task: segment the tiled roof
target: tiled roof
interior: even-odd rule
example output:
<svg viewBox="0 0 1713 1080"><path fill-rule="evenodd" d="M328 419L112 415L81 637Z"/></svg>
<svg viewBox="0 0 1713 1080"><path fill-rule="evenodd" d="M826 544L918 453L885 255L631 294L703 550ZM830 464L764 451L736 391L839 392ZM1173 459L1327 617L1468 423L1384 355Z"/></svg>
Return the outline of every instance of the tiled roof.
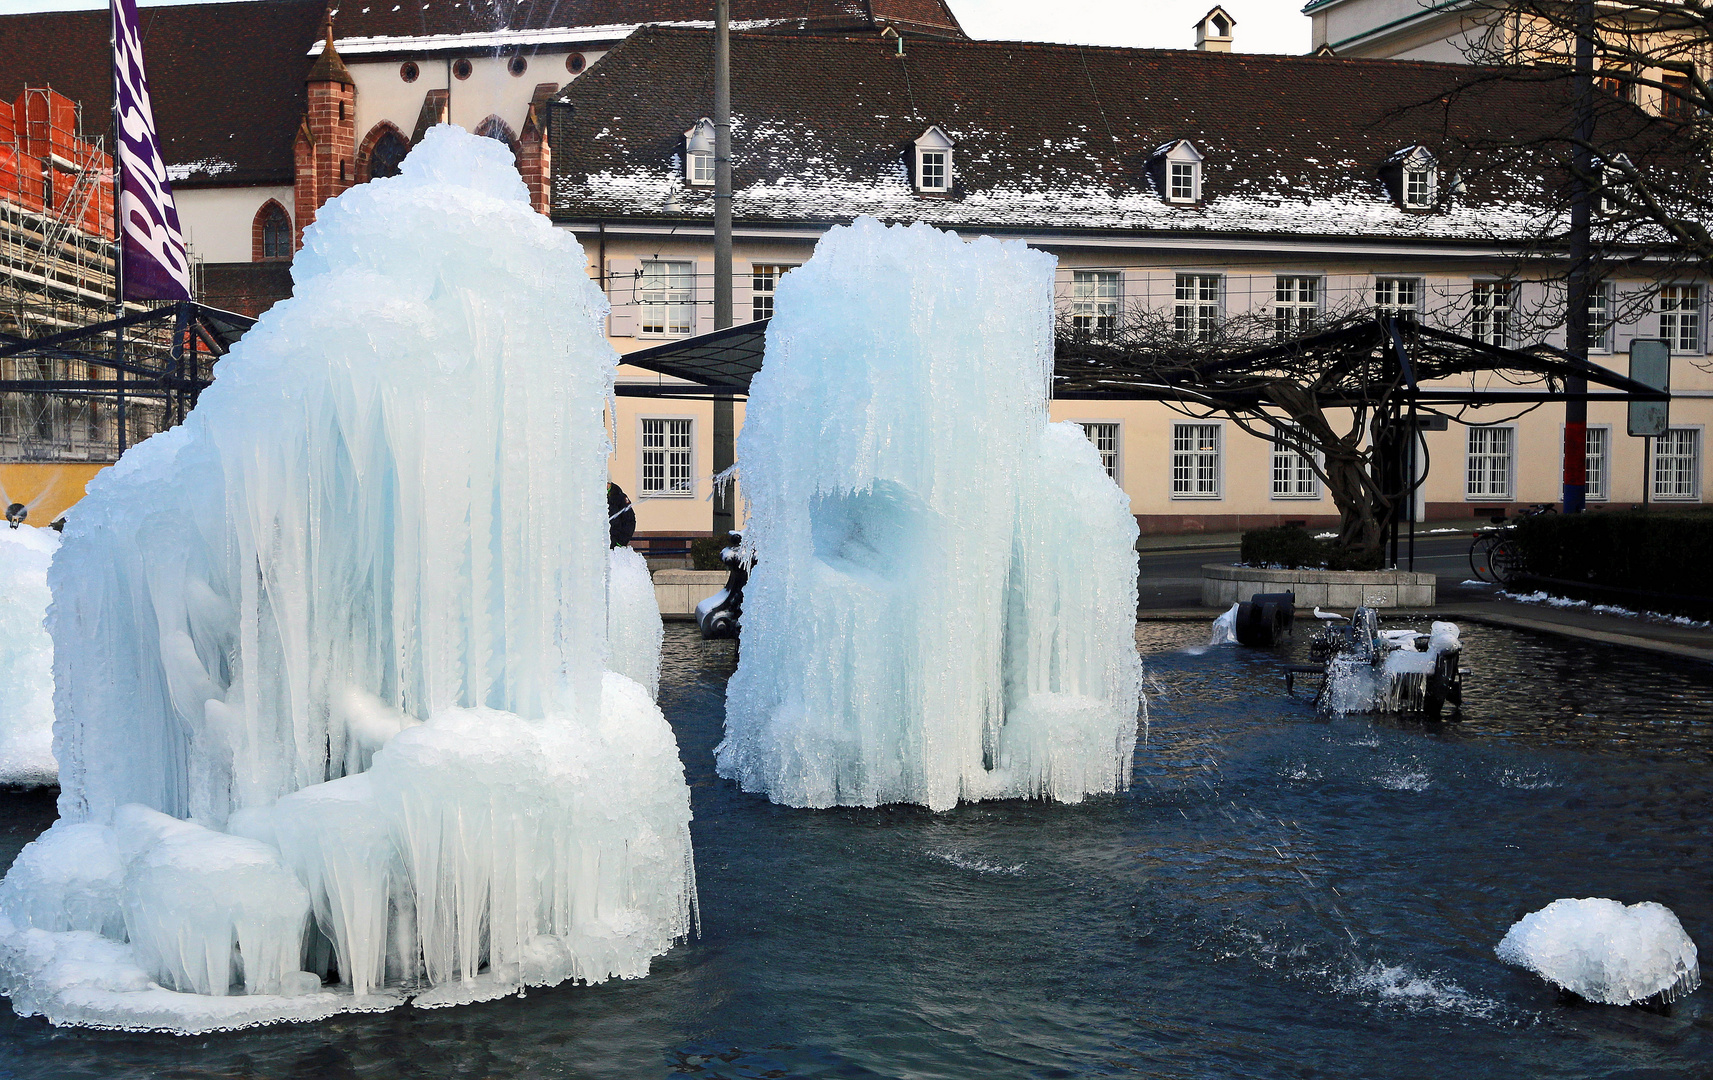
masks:
<svg viewBox="0 0 1713 1080"><path fill-rule="evenodd" d="M1538 223L1543 171L1530 161L1473 173L1448 213L1407 213L1394 206L1376 178L1378 169L1397 149L1420 142L1445 162L1455 162L1464 142L1526 132L1563 117L1562 84L1506 82L1448 98L1476 69L1459 65L990 42L909 40L903 60L874 38L738 35L733 40L734 211L742 221L843 221L859 213L952 226L1125 229L1468 238L1524 234ZM711 217L711 194L683 186L677 164L681 132L712 107L707 34L702 31L654 28L636 33L562 93L552 124L556 219ZM1144 167L1154 148L1187 137L1205 157L1205 206L1167 207L1151 187ZM951 198L922 198L911 192L905 149L932 123L955 139L956 190Z"/></svg>
<svg viewBox="0 0 1713 1080"><path fill-rule="evenodd" d="M209 180L225 183L290 183L293 175L292 139L305 112L306 49L317 37L325 0L271 0L263 2L141 8L141 34L161 148L175 183ZM0 15L0 98L12 98L23 86L50 86L81 104L86 135L108 134L111 103L110 21L107 10Z"/></svg>
<svg viewBox="0 0 1713 1080"><path fill-rule="evenodd" d="M445 35L490 35L495 33L603 26L631 26L648 23L709 24L713 18L713 0L335 0L338 45L361 39L439 37ZM731 17L735 23L753 28L790 29L819 32L868 30L880 23L895 23L908 32L963 37L961 27L943 0L732 0Z"/></svg>

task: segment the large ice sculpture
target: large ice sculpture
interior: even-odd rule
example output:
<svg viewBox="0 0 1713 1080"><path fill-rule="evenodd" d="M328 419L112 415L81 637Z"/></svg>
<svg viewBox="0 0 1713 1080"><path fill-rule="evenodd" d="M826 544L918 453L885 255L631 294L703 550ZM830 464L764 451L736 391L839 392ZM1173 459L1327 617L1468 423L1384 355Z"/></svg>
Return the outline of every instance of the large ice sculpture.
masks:
<svg viewBox="0 0 1713 1080"><path fill-rule="evenodd" d="M602 420L617 360L599 329L606 305L575 239L534 212L503 144L438 127L406 159L400 176L357 187L322 208L294 262L295 296L273 308L220 365L217 379L183 426L142 442L89 486L51 568L61 820L22 853L0 890L0 978L16 1009L61 1023L192 1032L398 1005L461 1003L573 978L637 977L692 924L694 901L687 790L671 730L643 687L606 669L608 542L604 493L608 451Z"/></svg>
<svg viewBox="0 0 1713 1080"><path fill-rule="evenodd" d="M1047 423L1053 329L1053 257L1018 242L960 238L922 225L888 228L867 217L827 233L810 261L781 280L763 368L754 380L738 449L749 512L744 542L757 559L744 597L742 658L727 690L726 737L717 750L718 772L783 804L816 807L911 802L942 810L964 800L1029 797L1074 801L1127 786L1138 721L1140 665L1134 642L1137 528L1125 497L1078 426Z"/></svg>
<svg viewBox="0 0 1713 1080"><path fill-rule="evenodd" d="M13 528L0 527L0 784L39 786L55 783L57 769L52 746L53 702L52 643L43 624L50 598L46 575L61 537L55 530L24 525Z"/></svg>
<svg viewBox="0 0 1713 1080"><path fill-rule="evenodd" d="M1552 984L1595 1003L1623 1005L1645 1002L1664 1005L1692 992L1701 984L1697 949L1672 910L1651 901L1627 905L1609 898L1560 899L1522 918L1511 927L1494 951L1503 962L1530 970Z"/></svg>

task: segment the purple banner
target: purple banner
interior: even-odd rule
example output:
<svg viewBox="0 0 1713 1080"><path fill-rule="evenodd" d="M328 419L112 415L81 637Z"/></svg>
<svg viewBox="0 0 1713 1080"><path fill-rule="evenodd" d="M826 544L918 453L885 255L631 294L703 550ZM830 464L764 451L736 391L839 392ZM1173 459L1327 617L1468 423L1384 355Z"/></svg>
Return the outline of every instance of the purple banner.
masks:
<svg viewBox="0 0 1713 1080"><path fill-rule="evenodd" d="M114 157L122 182L116 194L122 249L123 298L129 300L189 300L190 280L187 251L158 142L141 49L135 0L111 0L118 146Z"/></svg>

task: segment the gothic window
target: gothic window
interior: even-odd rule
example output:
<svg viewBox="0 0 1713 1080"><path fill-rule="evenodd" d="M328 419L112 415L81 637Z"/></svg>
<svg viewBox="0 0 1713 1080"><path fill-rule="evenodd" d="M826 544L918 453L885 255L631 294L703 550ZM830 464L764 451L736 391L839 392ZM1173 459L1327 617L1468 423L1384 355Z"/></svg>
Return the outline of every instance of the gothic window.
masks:
<svg viewBox="0 0 1713 1080"><path fill-rule="evenodd" d="M411 149L408 142L398 131L387 131L375 144L370 153L369 160L369 179L394 176L399 173L402 161Z"/></svg>
<svg viewBox="0 0 1713 1080"><path fill-rule="evenodd" d="M289 259L293 252L293 231L291 219L284 209L277 201L270 200L257 212L257 261L282 259Z"/></svg>

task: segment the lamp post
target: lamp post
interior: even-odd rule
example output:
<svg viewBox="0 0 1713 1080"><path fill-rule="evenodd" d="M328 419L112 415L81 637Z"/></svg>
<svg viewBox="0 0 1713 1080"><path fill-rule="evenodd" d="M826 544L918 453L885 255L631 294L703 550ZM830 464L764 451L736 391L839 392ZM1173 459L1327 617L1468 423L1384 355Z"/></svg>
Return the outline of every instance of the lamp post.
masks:
<svg viewBox="0 0 1713 1080"><path fill-rule="evenodd" d="M1594 0L1577 0L1573 87L1575 111L1571 160L1571 224L1569 240L1569 265L1566 351L1584 362L1588 358L1589 299L1593 284L1591 232L1592 203L1589 176L1594 161L1590 148L1593 136L1593 62ZM1562 509L1566 513L1581 513L1585 508L1586 490L1587 406L1587 379L1577 377L1566 379L1566 390L1571 396L1565 406Z"/></svg>
<svg viewBox="0 0 1713 1080"><path fill-rule="evenodd" d="M730 0L716 0L714 53L715 199L714 222L714 324L717 331L733 326L732 208L729 29ZM735 412L733 396L721 393L713 400L713 471L719 476L735 463ZM715 489L712 527L715 537L722 540L735 524L731 483Z"/></svg>

